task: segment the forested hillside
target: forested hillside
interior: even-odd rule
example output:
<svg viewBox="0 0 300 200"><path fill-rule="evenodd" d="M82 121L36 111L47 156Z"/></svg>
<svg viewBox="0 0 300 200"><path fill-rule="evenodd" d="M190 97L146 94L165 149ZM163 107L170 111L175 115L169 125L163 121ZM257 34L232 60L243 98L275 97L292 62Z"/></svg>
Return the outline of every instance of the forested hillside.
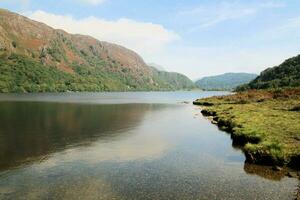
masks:
<svg viewBox="0 0 300 200"><path fill-rule="evenodd" d="M237 90L258 89L280 88L283 87L296 87L300 86L300 55L296 56L289 59L288 59L278 66L271 68L269 68L264 71L255 79L248 84L240 86Z"/></svg>
<svg viewBox="0 0 300 200"><path fill-rule="evenodd" d="M29 19L20 15L1 9L0 8L0 92L52 92L75 91L129 91L170 90L191 89L196 87L191 80L184 76L179 74L175 75L167 72L162 73L149 67L137 53L118 45L100 41L88 36L69 34L62 30L56 30L44 24Z"/></svg>

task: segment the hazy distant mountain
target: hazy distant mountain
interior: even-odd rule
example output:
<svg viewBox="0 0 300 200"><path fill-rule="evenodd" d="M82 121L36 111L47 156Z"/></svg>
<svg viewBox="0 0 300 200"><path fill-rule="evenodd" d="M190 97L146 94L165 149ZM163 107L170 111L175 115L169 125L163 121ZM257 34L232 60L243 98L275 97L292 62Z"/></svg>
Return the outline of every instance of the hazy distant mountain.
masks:
<svg viewBox="0 0 300 200"><path fill-rule="evenodd" d="M243 85L238 88L239 90L252 89L265 89L269 88L290 87L299 87L300 85L300 55L288 59L278 66L264 70L259 76L248 84Z"/></svg>
<svg viewBox="0 0 300 200"><path fill-rule="evenodd" d="M152 68L148 66L138 54L124 47L115 44L99 41L89 36L70 34L62 30L56 30L42 23L37 22L12 12L0 8L0 92L51 92L74 91L117 91L140 90L177 90L195 88L194 84L187 83L192 81L183 75L173 76L175 74L166 72L162 75Z"/></svg>
<svg viewBox="0 0 300 200"><path fill-rule="evenodd" d="M163 66L159 65L155 63L149 63L146 65L153 67L158 70L161 71L166 71Z"/></svg>
<svg viewBox="0 0 300 200"><path fill-rule="evenodd" d="M196 80L196 85L205 90L231 90L235 89L239 85L248 83L257 77L257 75L256 74L242 73L225 73L225 74L214 76L204 77L197 81Z"/></svg>

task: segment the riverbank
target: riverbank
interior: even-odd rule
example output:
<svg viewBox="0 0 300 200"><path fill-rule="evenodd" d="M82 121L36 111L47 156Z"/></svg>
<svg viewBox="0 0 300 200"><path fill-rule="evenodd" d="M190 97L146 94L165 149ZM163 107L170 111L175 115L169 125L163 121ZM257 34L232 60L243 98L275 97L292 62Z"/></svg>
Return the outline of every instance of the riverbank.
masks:
<svg viewBox="0 0 300 200"><path fill-rule="evenodd" d="M194 102L195 105L200 105L202 109L201 113L211 119L212 123L216 124L222 129L230 133L233 140L234 145L238 145L242 149L246 156L246 162L258 164L273 165L278 167L286 166L299 168L300 158L300 88L295 89L291 89L267 91L249 91L232 95L199 99Z"/></svg>

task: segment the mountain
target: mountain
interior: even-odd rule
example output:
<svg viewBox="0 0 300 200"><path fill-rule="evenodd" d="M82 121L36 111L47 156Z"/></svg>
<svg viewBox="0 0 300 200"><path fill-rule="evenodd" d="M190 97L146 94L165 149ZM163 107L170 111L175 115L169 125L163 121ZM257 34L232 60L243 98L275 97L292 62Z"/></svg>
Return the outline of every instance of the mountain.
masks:
<svg viewBox="0 0 300 200"><path fill-rule="evenodd" d="M163 66L160 65L155 63L148 63L148 66L150 66L158 70L159 71L166 71Z"/></svg>
<svg viewBox="0 0 300 200"><path fill-rule="evenodd" d="M89 36L75 34L70 34L62 30L56 30L42 23L37 22L0 8L0 92L52 92L75 91L127 91L150 90L168 90L191 89L195 87L189 79L183 75L161 74L159 71L148 66L138 54L124 47L106 42L99 41Z"/></svg>
<svg viewBox="0 0 300 200"><path fill-rule="evenodd" d="M187 90L196 89L197 87L189 78L184 75L179 73L173 72L160 71L153 67L151 67L152 69L153 74L155 78L158 82L163 88L170 88L174 90L179 89L183 90Z"/></svg>
<svg viewBox="0 0 300 200"><path fill-rule="evenodd" d="M242 73L225 73L225 74L214 76L205 77L197 81L196 80L196 85L205 90L232 90L236 88L238 86L242 84L248 83L252 80L256 78L257 76L256 74Z"/></svg>
<svg viewBox="0 0 300 200"><path fill-rule="evenodd" d="M256 89L278 88L283 87L299 87L300 85L300 55L298 55L298 56L290 58L286 60L281 64L272 68L269 68L264 71L255 79L248 84L243 85L237 88L237 90Z"/></svg>

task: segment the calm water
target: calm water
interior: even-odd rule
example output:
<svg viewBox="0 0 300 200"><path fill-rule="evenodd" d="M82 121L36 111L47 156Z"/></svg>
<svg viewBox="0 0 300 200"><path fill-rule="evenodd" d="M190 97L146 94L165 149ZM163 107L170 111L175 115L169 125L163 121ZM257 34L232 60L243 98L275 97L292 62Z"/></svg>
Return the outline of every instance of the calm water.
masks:
<svg viewBox="0 0 300 200"><path fill-rule="evenodd" d="M232 147L232 142L229 135L220 131L200 114L199 108L192 105L191 101L197 98L221 94L221 92L167 92L163 93L154 92L150 93L97 93L16 95L0 95L0 199L184 199L293 199L297 188L298 181L292 178L288 178L265 167L244 164L245 157L240 150Z"/></svg>

